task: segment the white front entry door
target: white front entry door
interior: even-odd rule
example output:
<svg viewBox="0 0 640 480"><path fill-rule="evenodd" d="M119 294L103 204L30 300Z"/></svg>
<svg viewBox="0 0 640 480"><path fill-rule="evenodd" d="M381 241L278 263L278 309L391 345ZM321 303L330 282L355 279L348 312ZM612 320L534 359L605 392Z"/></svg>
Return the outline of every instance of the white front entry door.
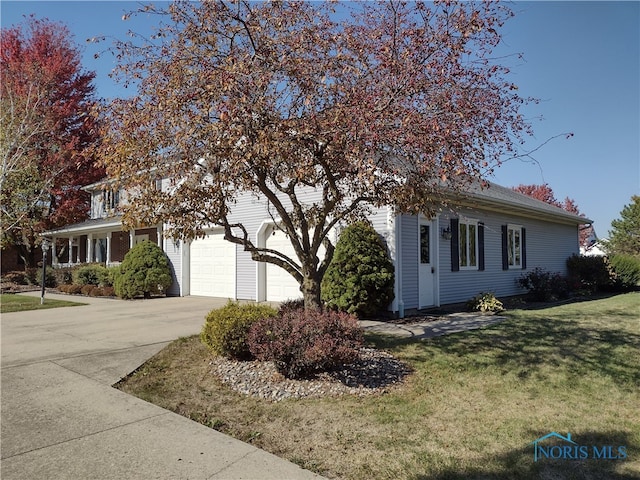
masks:
<svg viewBox="0 0 640 480"><path fill-rule="evenodd" d="M435 272L436 266L435 231L435 222L428 220L420 219L418 232L419 236L418 240L419 284L419 308L431 307L435 305Z"/></svg>

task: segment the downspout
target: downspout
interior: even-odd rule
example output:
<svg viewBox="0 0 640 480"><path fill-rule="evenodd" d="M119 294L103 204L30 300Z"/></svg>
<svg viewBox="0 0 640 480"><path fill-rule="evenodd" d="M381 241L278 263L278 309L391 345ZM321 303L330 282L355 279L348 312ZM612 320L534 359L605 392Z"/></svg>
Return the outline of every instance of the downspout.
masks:
<svg viewBox="0 0 640 480"><path fill-rule="evenodd" d="M404 319L405 315L403 298L402 283L402 220L402 216L395 214L395 222L396 269L396 281L397 293L398 317Z"/></svg>

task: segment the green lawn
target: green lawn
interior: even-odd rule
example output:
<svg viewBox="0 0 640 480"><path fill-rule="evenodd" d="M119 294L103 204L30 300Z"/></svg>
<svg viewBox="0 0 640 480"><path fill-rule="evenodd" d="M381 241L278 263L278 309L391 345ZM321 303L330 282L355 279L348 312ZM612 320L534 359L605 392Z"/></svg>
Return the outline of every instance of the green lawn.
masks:
<svg viewBox="0 0 640 480"><path fill-rule="evenodd" d="M518 310L507 312L509 320L485 329L421 341L410 341L374 336L367 337L371 343L388 350L415 369L403 387L375 397L360 398L348 397L296 400L274 403L246 397L229 390L210 373L209 353L195 337L174 342L129 378L122 389L264 449L330 478L355 479L627 479L640 477L640 292L538 310ZM557 460L544 459L534 462L532 441L553 431L570 436L581 446L626 447L627 458L622 460L587 459Z"/></svg>
<svg viewBox="0 0 640 480"><path fill-rule="evenodd" d="M24 295L12 294L0 294L0 313L6 313L40 309L45 309L69 306L87 305L83 303L50 299L45 297L44 304L40 305L41 297L36 297Z"/></svg>

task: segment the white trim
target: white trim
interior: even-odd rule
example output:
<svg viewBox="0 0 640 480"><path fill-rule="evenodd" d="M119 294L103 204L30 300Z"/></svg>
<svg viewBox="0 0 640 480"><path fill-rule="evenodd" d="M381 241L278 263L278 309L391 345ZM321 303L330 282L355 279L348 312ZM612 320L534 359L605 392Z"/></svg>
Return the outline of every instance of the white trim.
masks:
<svg viewBox="0 0 640 480"><path fill-rule="evenodd" d="M261 302L266 301L267 292L266 277L266 262L262 262L258 261L256 269L256 301ZM263 220L256 233L256 248L266 248L267 231L270 233L270 229L275 227L277 221L279 221L279 217L274 220Z"/></svg>

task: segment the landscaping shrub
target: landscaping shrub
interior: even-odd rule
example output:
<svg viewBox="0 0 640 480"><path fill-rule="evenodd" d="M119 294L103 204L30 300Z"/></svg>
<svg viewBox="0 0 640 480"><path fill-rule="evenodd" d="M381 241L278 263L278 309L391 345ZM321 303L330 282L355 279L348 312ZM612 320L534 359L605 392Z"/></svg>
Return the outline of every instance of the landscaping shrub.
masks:
<svg viewBox="0 0 640 480"><path fill-rule="evenodd" d="M323 278L321 286L321 296L328 308L353 313L359 316L371 316L386 308L394 297L394 267L388 255L386 248L377 232L368 223L358 222L346 228L341 234L336 246L332 261Z"/></svg>
<svg viewBox="0 0 640 480"><path fill-rule="evenodd" d="M104 266L100 264L89 264L78 268L75 272L75 283L82 285L93 285L98 286L110 284L109 275L109 270Z"/></svg>
<svg viewBox="0 0 640 480"><path fill-rule="evenodd" d="M15 283L19 285L26 285L29 283L27 278L25 272L17 271L12 271L7 273L3 276L3 280L9 283Z"/></svg>
<svg viewBox="0 0 640 480"><path fill-rule="evenodd" d="M200 335L201 341L216 354L231 358L243 360L252 358L247 342L247 335L252 324L258 320L267 317L275 317L279 313L275 309L267 305L249 304L241 305L236 302L229 301L224 307L212 310L206 317L206 321Z"/></svg>
<svg viewBox="0 0 640 480"><path fill-rule="evenodd" d="M95 289L100 288L95 285L88 284L86 285L82 285L81 288L81 293L84 295L89 296L93 296L92 293L94 290Z"/></svg>
<svg viewBox="0 0 640 480"><path fill-rule="evenodd" d="M279 372L289 378L302 378L343 365L354 362L359 357L359 350L363 342L363 334L356 317L347 313L334 311L296 310L287 312L280 317L262 319L254 323L249 331L248 342L251 353L259 360L274 362Z"/></svg>
<svg viewBox="0 0 640 480"><path fill-rule="evenodd" d="M27 284L32 285L37 285L38 268L36 267L27 267L29 268L25 268L25 272L24 273Z"/></svg>
<svg viewBox="0 0 640 480"><path fill-rule="evenodd" d="M302 299L288 300L281 302L278 311L279 315L283 315L288 312L295 311L300 309L304 309L304 299L300 298Z"/></svg>
<svg viewBox="0 0 640 480"><path fill-rule="evenodd" d="M606 290L610 288L612 284L611 272L605 257L597 256L583 256L575 254L568 258L566 262L570 279L577 284L578 288L587 290L588 294L600 290Z"/></svg>
<svg viewBox="0 0 640 480"><path fill-rule="evenodd" d="M494 294L489 292L486 293L482 292L467 302L466 306L468 310L472 311L487 312L499 312L505 309L502 302L496 298Z"/></svg>
<svg viewBox="0 0 640 480"><path fill-rule="evenodd" d="M616 290L627 291L633 290L640 286L640 259L631 255L621 254L611 256L610 261L610 265L612 272L614 287Z"/></svg>
<svg viewBox="0 0 640 480"><path fill-rule="evenodd" d="M57 283L56 277L54 273L52 268L47 268L45 274L45 286L51 288L56 287ZM36 277L37 285L42 285L42 269L38 269Z"/></svg>
<svg viewBox="0 0 640 480"><path fill-rule="evenodd" d="M164 294L172 282L170 268L166 255L155 243L145 240L132 247L126 255L115 276L114 283L115 292L121 298L130 299L140 296L148 298L153 294Z"/></svg>
<svg viewBox="0 0 640 480"><path fill-rule="evenodd" d="M115 296L115 291L114 287L110 286L103 286L105 287L101 287L101 296L107 296L111 297Z"/></svg>
<svg viewBox="0 0 640 480"><path fill-rule="evenodd" d="M78 294L82 293L82 288L85 287L80 285L74 284L68 285L66 284L65 284L57 286L58 290L64 293L71 294Z"/></svg>
<svg viewBox="0 0 640 480"><path fill-rule="evenodd" d="M522 275L517 281L519 286L528 290L529 294L534 301L552 301L563 298L567 298L569 294L569 284L566 278L559 273L552 273L545 270L540 267L536 267L532 271Z"/></svg>

